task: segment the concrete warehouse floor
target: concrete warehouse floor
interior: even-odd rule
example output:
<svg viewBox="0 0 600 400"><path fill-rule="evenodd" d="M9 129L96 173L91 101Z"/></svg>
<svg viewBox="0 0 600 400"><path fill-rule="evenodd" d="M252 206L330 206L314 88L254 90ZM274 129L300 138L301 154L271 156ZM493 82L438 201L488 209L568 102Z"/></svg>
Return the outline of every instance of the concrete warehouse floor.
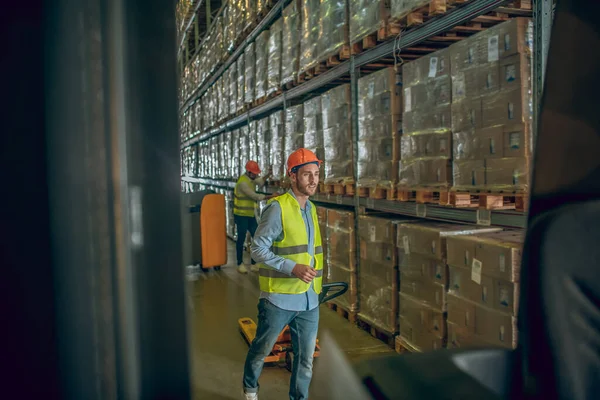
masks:
<svg viewBox="0 0 600 400"><path fill-rule="evenodd" d="M221 271L204 272L196 282L190 282L190 297L191 301L190 314L192 374L192 382L195 399L241 399L241 385L244 361L249 347L238 330L238 319L246 316L256 320L258 296L258 277L254 272L243 276L236 271L234 244L229 240L228 265L223 267ZM393 352L385 344L356 327L325 306L321 306L320 323L320 334L326 329L330 332L348 359L355 361L366 355ZM265 367L260 381L261 387L260 400L279 400L288 398L288 393L290 373L283 367Z"/></svg>

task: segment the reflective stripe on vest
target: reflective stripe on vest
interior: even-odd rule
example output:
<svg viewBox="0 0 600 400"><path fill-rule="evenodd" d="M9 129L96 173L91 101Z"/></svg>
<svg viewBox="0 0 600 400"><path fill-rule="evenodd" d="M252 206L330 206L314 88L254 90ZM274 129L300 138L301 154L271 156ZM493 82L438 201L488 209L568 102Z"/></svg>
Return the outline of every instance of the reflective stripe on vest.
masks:
<svg viewBox="0 0 600 400"><path fill-rule="evenodd" d="M283 229L283 239L278 242L274 242L272 248L273 253L296 263L307 265L311 264L311 257L308 251L308 238L305 223L298 202L293 195L287 193L269 201L277 201L281 208L281 217ZM294 294L304 293L309 290L310 284L306 283L294 276L290 276L265 265L261 263L259 273L260 291L271 293ZM311 203L311 217L313 222L314 238L314 262L313 266L318 273L312 282L315 292L320 293L322 288L323 264L323 249L317 214L315 205Z"/></svg>
<svg viewBox="0 0 600 400"><path fill-rule="evenodd" d="M256 202L252 199L239 191L239 185L244 182L250 185L254 185L252 181L248 176L244 174L238 180L234 189L234 214L240 216L250 217L254 217L254 211L256 207Z"/></svg>

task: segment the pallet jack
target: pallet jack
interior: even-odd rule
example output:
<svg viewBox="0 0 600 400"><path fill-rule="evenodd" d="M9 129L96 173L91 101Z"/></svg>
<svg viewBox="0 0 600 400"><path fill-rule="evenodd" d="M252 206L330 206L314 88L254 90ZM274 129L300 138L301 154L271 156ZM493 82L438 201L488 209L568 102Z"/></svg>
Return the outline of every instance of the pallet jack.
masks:
<svg viewBox="0 0 600 400"><path fill-rule="evenodd" d="M270 354L265 359L265 365L276 365L284 362L287 369L291 372L293 361L293 351L289 326L286 326L280 334ZM324 303L344 294L348 289L348 284L345 282L324 283L319 298L319 304ZM240 330L246 342L250 345L256 336L257 325L251 318L245 317L238 320ZM318 338L317 340L314 355L315 360L320 356L320 348Z"/></svg>

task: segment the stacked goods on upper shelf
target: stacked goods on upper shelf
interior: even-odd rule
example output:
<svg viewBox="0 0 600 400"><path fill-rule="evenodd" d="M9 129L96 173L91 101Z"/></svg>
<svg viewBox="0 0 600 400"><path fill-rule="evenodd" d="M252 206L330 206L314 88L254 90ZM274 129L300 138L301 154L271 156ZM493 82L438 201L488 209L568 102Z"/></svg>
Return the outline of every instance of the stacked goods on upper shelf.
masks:
<svg viewBox="0 0 600 400"><path fill-rule="evenodd" d="M393 67L388 67L358 80L358 117L359 121L358 144L358 187L363 189L361 196L366 195L365 189L376 189L377 197L382 197L382 191L388 191L387 197L390 198L397 180L398 168L402 111L400 90L396 85L395 73Z"/></svg>
<svg viewBox="0 0 600 400"><path fill-rule="evenodd" d="M284 153L286 162L291 153L300 148L304 147L304 108L303 103L295 106L287 108L285 112L285 149ZM284 180L284 181L288 179L287 175Z"/></svg>
<svg viewBox="0 0 600 400"><path fill-rule="evenodd" d="M250 124L241 128L240 129L241 134L248 136L248 160L252 160L256 161L258 157L258 152L257 129L257 121L251 121Z"/></svg>
<svg viewBox="0 0 600 400"><path fill-rule="evenodd" d="M281 83L282 55L282 32L283 24L282 19L279 19L271 25L268 46L267 87L266 94L269 95L276 93L280 90Z"/></svg>
<svg viewBox="0 0 600 400"><path fill-rule="evenodd" d="M322 107L321 96L318 96L304 102L304 147L314 152L319 160L324 161L324 146L322 122ZM324 168L320 168L320 181L324 181Z"/></svg>
<svg viewBox="0 0 600 400"><path fill-rule="evenodd" d="M451 87L449 54L448 50L444 49L409 63L403 65L404 106L399 177L399 190L405 187L431 187L447 189L452 185L451 137Z"/></svg>
<svg viewBox="0 0 600 400"><path fill-rule="evenodd" d="M208 178L214 178L217 173L216 156L218 149L217 141L217 137L215 136L208 140L209 142L209 147L208 172Z"/></svg>
<svg viewBox="0 0 600 400"><path fill-rule="evenodd" d="M240 130L236 129L231 132L232 157L231 170L230 174L233 179L237 179L241 174L241 167L240 165L242 161L240 159L240 146L239 131Z"/></svg>
<svg viewBox="0 0 600 400"><path fill-rule="evenodd" d="M246 127L242 127L238 129L238 135L240 151L239 155L240 175L245 172L245 164L250 160L249 156L250 152L250 143L248 135L248 130L247 125Z"/></svg>
<svg viewBox="0 0 600 400"><path fill-rule="evenodd" d="M238 105L238 84L237 77L238 79L237 68L237 64L234 62L229 68L227 73L228 77L228 89L229 107L229 111L228 115L235 115Z"/></svg>
<svg viewBox="0 0 600 400"><path fill-rule="evenodd" d="M448 269L446 263L446 241L451 237L459 235L468 235L475 232L494 231L501 230L494 228L480 228L472 226L430 222L398 224L397 240L400 275L400 295L399 316L400 334L399 339L404 347L410 350L423 351L441 348L445 346L447 329L444 314L447 310Z"/></svg>
<svg viewBox="0 0 600 400"><path fill-rule="evenodd" d="M187 17L191 11L192 4L192 0L180 0L176 5L176 20L177 34L179 38L183 34L186 27Z"/></svg>
<svg viewBox="0 0 600 400"><path fill-rule="evenodd" d="M321 96L323 129L323 140L325 152L323 169L324 171L324 184L349 184L354 183L353 168L353 155L351 121L350 117L351 113L351 93L349 84L344 84L328 91Z"/></svg>
<svg viewBox="0 0 600 400"><path fill-rule="evenodd" d="M345 0L322 0L320 4L320 20L316 59L318 61L324 61L333 56L337 56L341 50L343 57L341 58L346 58L350 56L349 47L349 18Z"/></svg>
<svg viewBox="0 0 600 400"><path fill-rule="evenodd" d="M225 4L223 11L224 44L224 50L227 55L234 49L235 45L237 30L236 32L238 22L235 18L234 5L234 1Z"/></svg>
<svg viewBox="0 0 600 400"><path fill-rule="evenodd" d="M231 9L230 13L233 24L235 31L233 45L227 48L230 53L234 51L237 45L242 38L243 30L243 23L245 16L245 0L229 0L228 5Z"/></svg>
<svg viewBox="0 0 600 400"><path fill-rule="evenodd" d="M271 166L271 143L272 139L271 134L270 122L268 117L264 117L266 118L261 119L256 122L256 133L258 146L258 154L257 161L262 171L266 172Z"/></svg>
<svg viewBox="0 0 600 400"><path fill-rule="evenodd" d="M398 274L397 253L395 247L396 233L396 223L392 220L384 218L361 215L358 221L360 253L359 286L359 295L360 307L359 318L386 333L395 334L398 330Z"/></svg>
<svg viewBox="0 0 600 400"><path fill-rule="evenodd" d="M232 136L230 131L226 131L221 135L223 139L223 145L221 153L222 154L223 170L223 179L228 179L232 178L231 172L231 166L233 158L232 155Z"/></svg>
<svg viewBox="0 0 600 400"><path fill-rule="evenodd" d="M197 146L191 146L186 148L184 152L184 156L183 169L184 176L192 177L196 177L197 165L198 150Z"/></svg>
<svg viewBox="0 0 600 400"><path fill-rule="evenodd" d="M381 28L385 28L390 15L389 2L384 0L349 0L350 12L350 44L358 43L366 37L376 32Z"/></svg>
<svg viewBox="0 0 600 400"><path fill-rule="evenodd" d="M283 22L282 41L281 78L281 85L284 86L294 82L296 79L299 67L300 47L300 34L301 30L299 4L298 0L294 0L283 10L282 17Z"/></svg>
<svg viewBox="0 0 600 400"><path fill-rule="evenodd" d="M302 5L301 9L302 15L301 22L302 26L301 30L300 51L299 72L304 72L316 65L317 59L316 60L319 34L320 10L320 0L302 0Z"/></svg>
<svg viewBox="0 0 600 400"><path fill-rule="evenodd" d="M256 64L254 47L256 43L252 42L245 48L244 53L245 59L244 63L245 69L245 86L244 90L245 94L245 103L250 104L254 101L255 97L255 87L256 89L255 81L255 68Z"/></svg>
<svg viewBox="0 0 600 400"><path fill-rule="evenodd" d="M243 27L243 31L247 31L251 29L255 26L257 18L257 11L258 11L257 7L256 0L245 0L245 17Z"/></svg>
<svg viewBox="0 0 600 400"><path fill-rule="evenodd" d="M245 54L241 54L237 60L236 65L237 63L237 98L235 110L239 112L243 110L245 106Z"/></svg>
<svg viewBox="0 0 600 400"><path fill-rule="evenodd" d="M530 20L525 18L514 18L451 46L450 50L453 87L452 121L454 148L453 154L454 166L454 189L461 190L483 189L489 191L527 191L529 183L529 170L532 147L532 128L531 124L532 102L530 70L531 62L532 25Z"/></svg>
<svg viewBox="0 0 600 400"><path fill-rule="evenodd" d="M215 56L216 62L215 67L225 60L226 53L225 49L224 40L224 27L223 14L218 15L214 22L215 38L214 47L213 51L215 51Z"/></svg>
<svg viewBox="0 0 600 400"><path fill-rule="evenodd" d="M284 142L285 142L285 128L283 111L277 111L269 116L269 122L271 134L270 153L270 164L273 168L272 175L272 181L281 182L285 177L286 161L287 161Z"/></svg>
<svg viewBox="0 0 600 400"><path fill-rule="evenodd" d="M265 97L267 93L268 75L268 61L269 49L268 47L270 31L268 30L263 30L257 37L254 44L256 65L255 66L255 100Z"/></svg>
<svg viewBox="0 0 600 400"><path fill-rule="evenodd" d="M448 298L448 341L449 347L463 347L494 346L512 349L517 346L517 309L519 296L520 268L523 235L522 231L503 231L503 232L480 234L462 237L448 238L449 291Z"/></svg>
<svg viewBox="0 0 600 400"><path fill-rule="evenodd" d="M326 283L331 281L329 272L328 261L328 254L329 242L327 228L327 213L328 209L324 207L318 206L317 209L317 213L322 242L323 254L323 282Z"/></svg>
<svg viewBox="0 0 600 400"><path fill-rule="evenodd" d="M217 82L217 88L219 109L217 122L221 122L228 116L229 110L229 104L227 95L229 86L227 79L228 75L223 75Z"/></svg>
<svg viewBox="0 0 600 400"><path fill-rule="evenodd" d="M192 106L193 114L192 118L194 118L195 122L195 128L193 132L192 131L192 136L195 136L203 132L203 128L204 124L203 117L202 102L198 101Z"/></svg>
<svg viewBox="0 0 600 400"><path fill-rule="evenodd" d="M328 241L327 252L328 277L330 282L347 282L349 286L347 293L332 301L336 304L349 312L357 312L359 308L358 287L358 270L356 266L356 248L355 223L355 212L332 209L327 209L327 235Z"/></svg>

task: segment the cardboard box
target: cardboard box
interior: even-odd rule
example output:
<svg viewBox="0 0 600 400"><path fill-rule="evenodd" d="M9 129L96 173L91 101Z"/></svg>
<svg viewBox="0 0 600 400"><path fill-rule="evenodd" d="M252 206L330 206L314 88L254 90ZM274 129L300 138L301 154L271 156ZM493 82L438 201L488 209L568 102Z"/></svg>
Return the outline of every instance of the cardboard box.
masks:
<svg viewBox="0 0 600 400"><path fill-rule="evenodd" d="M331 282L347 282L349 286L348 291L343 295L335 299L334 302L340 305L350 312L357 312L359 309L358 284L358 275L343 265L340 265L336 263L329 263L329 273L328 280Z"/></svg>
<svg viewBox="0 0 600 400"><path fill-rule="evenodd" d="M443 262L430 257L414 253L406 255L402 252L399 256L399 268L402 275L415 281L427 282L432 283L436 283L442 286L446 287L448 283L448 274L447 265Z"/></svg>
<svg viewBox="0 0 600 400"><path fill-rule="evenodd" d="M390 285L386 282L382 281L376 277L367 276L361 270L359 278L359 287L360 311L359 315L378 328L390 333L396 333L398 330L398 289L397 285Z"/></svg>
<svg viewBox="0 0 600 400"><path fill-rule="evenodd" d="M530 157L531 155L532 144L531 125L529 124L513 124L504 126L503 131L503 156L509 158L515 158Z"/></svg>
<svg viewBox="0 0 600 400"><path fill-rule="evenodd" d="M452 102L455 103L478 98L481 94L480 89L480 73L479 68L474 68L468 69L459 72L455 75L452 75Z"/></svg>
<svg viewBox="0 0 600 400"><path fill-rule="evenodd" d="M389 219L364 215L360 215L358 223L359 229L359 237L369 243L380 243L395 244L396 225L393 220Z"/></svg>
<svg viewBox="0 0 600 400"><path fill-rule="evenodd" d="M482 45L484 39L479 35L475 35L469 38L458 42L449 47L451 67L451 75L455 76L459 73L468 70L476 68L483 63L487 61L487 54L484 54L484 49Z"/></svg>
<svg viewBox="0 0 600 400"><path fill-rule="evenodd" d="M441 311L431 307L415 298L400 292L399 295L399 315L412 326L416 333L429 333L434 334L440 337L445 337L446 333L445 315Z"/></svg>
<svg viewBox="0 0 600 400"><path fill-rule="evenodd" d="M493 27L479 34L487 56L482 61L487 62L491 62L506 58L519 53L525 53L531 50L533 39L533 30L532 21L527 18L514 18Z"/></svg>
<svg viewBox="0 0 600 400"><path fill-rule="evenodd" d="M485 160L461 160L453 162L453 187L458 189L465 189L465 190L485 187Z"/></svg>
<svg viewBox="0 0 600 400"><path fill-rule="evenodd" d="M477 152L476 159L504 158L504 149L505 145L504 134L504 126L495 126L475 131L475 134L478 138L479 147Z"/></svg>
<svg viewBox="0 0 600 400"><path fill-rule="evenodd" d="M431 257L445 262L446 258L446 238L450 236L459 235L466 235L478 232L496 232L501 228L488 228L469 225L463 225L435 222L429 222L411 223L401 223L397 224L397 238L396 245L405 254L411 254L415 253Z"/></svg>
<svg viewBox="0 0 600 400"><path fill-rule="evenodd" d="M464 130L477 129L483 127L483 112L481 99L477 98L463 101L458 103L453 103L451 107L452 115L452 130L455 132Z"/></svg>
<svg viewBox="0 0 600 400"><path fill-rule="evenodd" d="M464 130L457 130L452 133L453 138L452 143L453 147L452 156L454 161L473 160L479 158L479 148L481 147L480 138L476 133L476 129L466 129Z"/></svg>
<svg viewBox="0 0 600 400"><path fill-rule="evenodd" d="M482 96L494 94L500 91L501 87L501 67L499 62L493 62L482 65L477 69L478 79L477 83L478 85L478 94Z"/></svg>
<svg viewBox="0 0 600 400"><path fill-rule="evenodd" d="M524 233L519 230L508 230L504 231L480 233L469 237L453 238L450 246L454 246L460 239L472 240L475 244L475 256L482 264L482 269L486 275L510 282L519 282L522 251L524 240Z"/></svg>
<svg viewBox="0 0 600 400"><path fill-rule="evenodd" d="M482 97L482 127L490 127L494 126L527 122L530 120L530 113L528 109L528 100L524 98L522 91L519 89L516 90L504 91L496 94Z"/></svg>
<svg viewBox="0 0 600 400"><path fill-rule="evenodd" d="M462 348L489 348L493 346L492 344L486 342L476 335L471 333L467 330L455 324L448 322L447 327L448 331L447 348L451 349Z"/></svg>
<svg viewBox="0 0 600 400"><path fill-rule="evenodd" d="M486 160L486 186L491 189L495 188L502 189L526 190L529 186L530 173L529 158L501 158L499 159L492 159Z"/></svg>
<svg viewBox="0 0 600 400"><path fill-rule="evenodd" d="M354 212L334 209L327 209L327 224L330 229L339 230L347 232L353 232L355 223L354 222Z"/></svg>
<svg viewBox="0 0 600 400"><path fill-rule="evenodd" d="M466 333L472 334L476 333L475 319L476 309L476 305L468 301L453 294L449 293L447 296L448 317L447 322L456 326Z"/></svg>
<svg viewBox="0 0 600 400"><path fill-rule="evenodd" d="M531 65L530 56L526 54L516 54L501 60L499 64L499 75L500 89L504 91L522 88L526 89L531 86L531 75L530 71Z"/></svg>
<svg viewBox="0 0 600 400"><path fill-rule="evenodd" d="M353 231L346 231L333 229L328 226L328 241L329 245L328 252L328 263L335 263L343 266L351 271L356 271L356 254L355 237Z"/></svg>
<svg viewBox="0 0 600 400"><path fill-rule="evenodd" d="M430 307L442 312L447 311L446 286L432 282L424 281L419 278L414 279L413 277L405 275L401 268L400 273L400 292L422 302Z"/></svg>
<svg viewBox="0 0 600 400"><path fill-rule="evenodd" d="M416 351L420 352L441 349L445 347L445 337L436 333L431 333L429 332L425 333L419 332L419 327L415 327L406 319L401 316L399 318L399 323L400 339L404 341Z"/></svg>

